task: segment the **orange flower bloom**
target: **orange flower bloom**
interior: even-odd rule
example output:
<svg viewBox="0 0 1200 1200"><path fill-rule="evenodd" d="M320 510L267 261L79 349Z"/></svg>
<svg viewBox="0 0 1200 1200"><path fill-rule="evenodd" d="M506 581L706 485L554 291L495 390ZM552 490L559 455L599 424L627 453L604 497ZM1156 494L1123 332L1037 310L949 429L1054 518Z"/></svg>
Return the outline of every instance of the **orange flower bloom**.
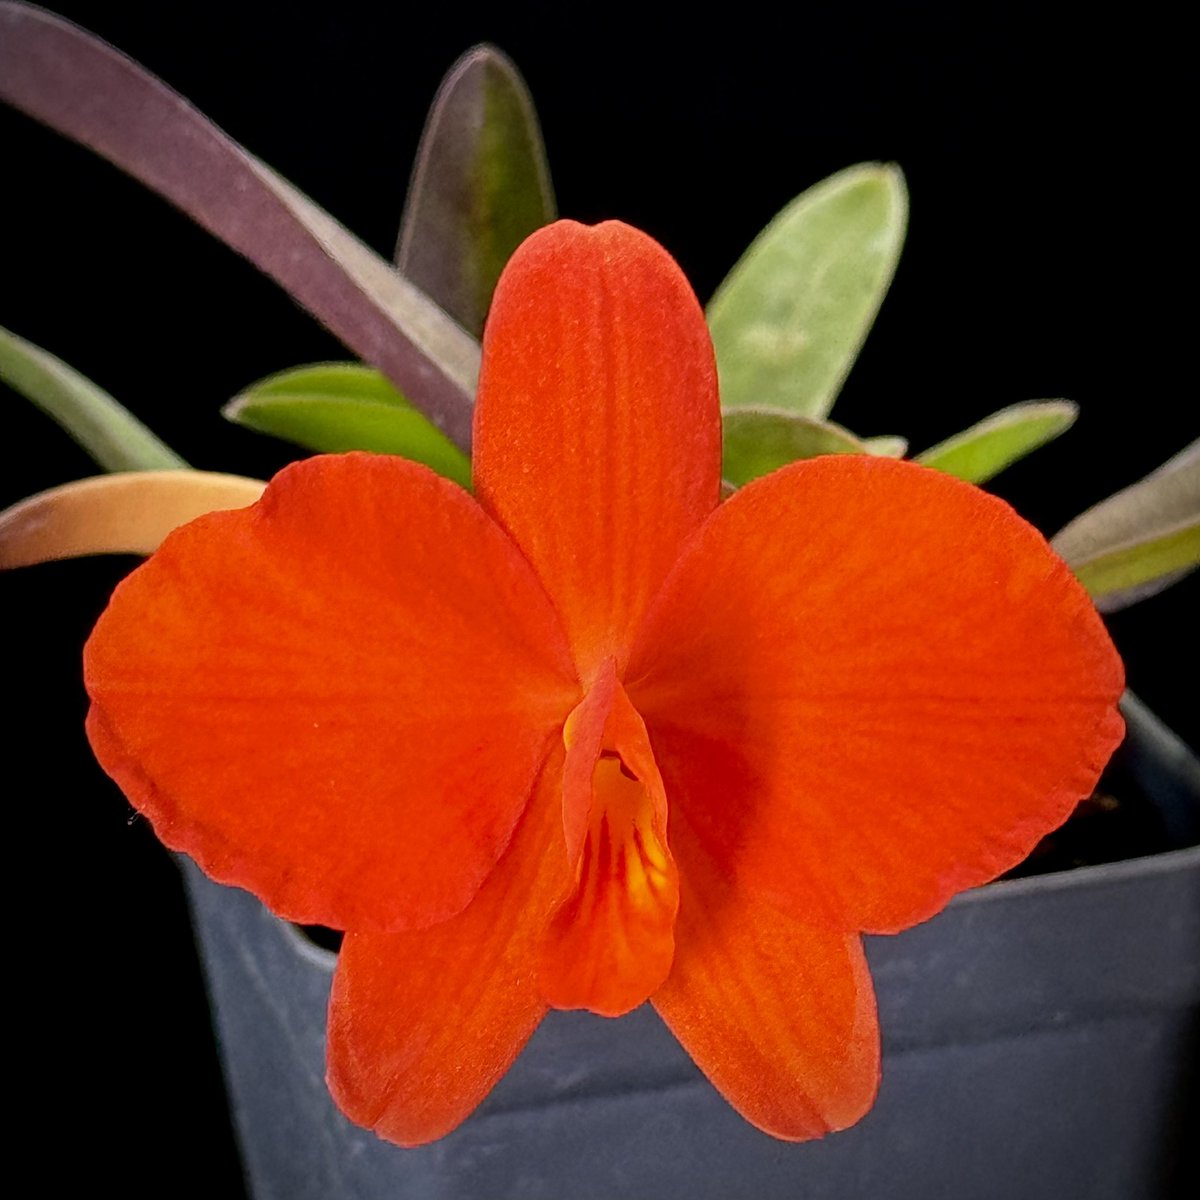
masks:
<svg viewBox="0 0 1200 1200"><path fill-rule="evenodd" d="M532 236L503 274L487 328L475 428L474 495L403 459L356 454L313 458L282 471L253 508L210 515L179 530L119 587L86 648L90 736L98 758L168 845L189 854L214 878L250 889L285 918L347 929L332 992L328 1045L330 1088L349 1117L404 1145L432 1140L459 1124L501 1077L550 1006L621 1014L649 999L720 1092L753 1123L779 1137L802 1140L853 1124L870 1106L878 1081L878 1027L859 934L896 931L935 914L954 894L1012 867L1089 792L1120 734L1121 665L1087 596L1041 537L995 497L913 464L851 455L808 460L759 479L720 505L720 425L713 354L701 311L679 269L651 239L615 222L590 229L564 221Z"/></svg>

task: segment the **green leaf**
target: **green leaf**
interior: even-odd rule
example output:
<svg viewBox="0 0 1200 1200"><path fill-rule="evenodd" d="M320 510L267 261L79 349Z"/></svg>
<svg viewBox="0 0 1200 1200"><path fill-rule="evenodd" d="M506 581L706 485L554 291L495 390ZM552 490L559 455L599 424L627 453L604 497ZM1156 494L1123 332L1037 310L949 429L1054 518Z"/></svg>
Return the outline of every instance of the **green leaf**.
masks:
<svg viewBox="0 0 1200 1200"><path fill-rule="evenodd" d="M1057 437L1073 424L1078 414L1078 407L1068 400L1025 401L1002 409L967 429L916 456L915 461L976 484L988 480L1016 461Z"/></svg>
<svg viewBox="0 0 1200 1200"><path fill-rule="evenodd" d="M423 293L300 192L249 153L161 81L93 35L39 8L0 3L0 98L96 152L159 193L270 276L356 353L379 368L464 450L469 449L479 345Z"/></svg>
<svg viewBox="0 0 1200 1200"><path fill-rule="evenodd" d="M707 315L716 350L723 405L729 407L781 408L819 419L827 416L868 332L892 278L904 239L908 201L901 171L892 165L864 164L840 172L800 195L765 228L726 278L710 302Z"/></svg>
<svg viewBox="0 0 1200 1200"><path fill-rule="evenodd" d="M1145 478L1084 512L1056 535L1051 544L1071 567L1103 613L1117 611L1164 589L1200 564L1200 439Z"/></svg>
<svg viewBox="0 0 1200 1200"><path fill-rule="evenodd" d="M735 486L742 486L751 480L797 460L830 454L876 454L866 443L839 425L790 412L761 408L738 408L723 414L723 480ZM885 438L889 452L902 439Z"/></svg>
<svg viewBox="0 0 1200 1200"><path fill-rule="evenodd" d="M176 470L127 472L79 480L36 494L0 512L0 570L81 556L100 554L151 554L171 530L210 512L247 506L258 499L266 484L244 477L197 471Z"/></svg>
<svg viewBox="0 0 1200 1200"><path fill-rule="evenodd" d="M535 230L555 219L556 209L540 128L530 94L514 64L493 46L481 45L467 52L446 75L427 119L405 208L396 256L398 269L476 337L480 336L499 273L520 243Z"/></svg>
<svg viewBox="0 0 1200 1200"><path fill-rule="evenodd" d="M51 417L106 471L131 471L185 469L188 464L110 395L55 356L0 327L0 378Z"/></svg>
<svg viewBox="0 0 1200 1200"><path fill-rule="evenodd" d="M400 455L423 463L465 487L470 487L470 462L467 456L410 403L377 370L351 363L323 363L286 370L251 385L225 406L222 414L237 424L285 439L317 452L332 453L361 450Z"/></svg>
<svg viewBox="0 0 1200 1200"><path fill-rule="evenodd" d="M870 454L882 457L903 458L908 448L908 442L906 438L896 435L879 435L862 439L864 445Z"/></svg>

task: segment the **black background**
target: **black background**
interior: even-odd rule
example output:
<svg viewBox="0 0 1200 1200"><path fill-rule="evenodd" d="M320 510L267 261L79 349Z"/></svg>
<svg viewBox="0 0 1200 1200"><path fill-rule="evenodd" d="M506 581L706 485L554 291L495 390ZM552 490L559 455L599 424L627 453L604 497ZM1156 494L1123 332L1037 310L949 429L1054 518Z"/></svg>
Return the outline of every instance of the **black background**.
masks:
<svg viewBox="0 0 1200 1200"><path fill-rule="evenodd" d="M55 6L140 60L385 255L390 253L423 116L444 71L469 44L492 39L519 63L540 109L561 212L584 221L616 216L644 227L669 247L705 300L760 227L803 187L857 160L897 160L907 173L914 215L896 282L835 413L857 433L905 433L918 450L1021 398L1069 396L1083 407L1073 431L990 485L1049 534L1084 507L1149 471L1200 433L1193 384L1194 195L1180 179L1189 141L1183 116L1184 38L1152 4L1110 18L1062 5L860 4L853 7L730 5L717 18L648 4L591 5L585 16L563 4L241 6L151 1ZM170 860L91 762L82 738L78 648L127 561L96 561L42 566L1 578L7 730L11 959L21 1014L11 1029L35 1059L12 1085L32 1136L63 1134L65 1154L52 1167L62 1182L120 1179L127 1195L237 1195L237 1175L181 896ZM117 170L12 112L0 111L0 323L60 355L116 395L196 466L265 476L289 459L288 448L223 423L218 406L252 379L294 363L349 356L272 283ZM1134 690L1195 742L1194 655L1196 579L1111 620ZM63 433L10 393L2 393L0 504L95 470ZM184 1190L160 1171L185 1167Z"/></svg>

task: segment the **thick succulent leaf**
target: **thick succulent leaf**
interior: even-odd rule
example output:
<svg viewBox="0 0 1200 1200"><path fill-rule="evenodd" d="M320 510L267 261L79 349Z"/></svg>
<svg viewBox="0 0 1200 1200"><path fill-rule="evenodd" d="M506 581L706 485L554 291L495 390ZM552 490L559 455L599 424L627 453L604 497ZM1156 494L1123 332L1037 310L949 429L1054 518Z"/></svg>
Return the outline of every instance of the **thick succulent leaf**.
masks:
<svg viewBox="0 0 1200 1200"><path fill-rule="evenodd" d="M826 417L874 319L894 273L907 225L907 196L901 171L892 165L864 164L844 170L801 194L765 228L718 289L708 307L708 318L716 349L723 405L781 408L818 418Z"/></svg>
<svg viewBox="0 0 1200 1200"><path fill-rule="evenodd" d="M70 434L103 469L113 471L185 469L188 464L109 394L61 360L5 329L0 327L0 379L35 404Z"/></svg>
<svg viewBox="0 0 1200 1200"><path fill-rule="evenodd" d="M223 415L233 422L324 454L359 450L398 455L421 462L465 487L470 487L470 459L403 396L379 371L353 363L323 363L286 370L252 384L223 408Z"/></svg>
<svg viewBox="0 0 1200 1200"><path fill-rule="evenodd" d="M1051 543L1083 583L1102 612L1114 612L1161 591L1200 565L1200 439L1145 478L1085 511L1057 534Z"/></svg>
<svg viewBox="0 0 1200 1200"><path fill-rule="evenodd" d="M418 289L317 206L236 143L161 81L96 37L38 8L0 2L0 98L98 153L162 195L269 275L361 357L378 367L461 447L469 448L473 394L478 365L478 344Z"/></svg>
<svg viewBox="0 0 1200 1200"><path fill-rule="evenodd" d="M266 484L239 476L196 471L167 470L147 472L129 472L84 479L40 492L0 512L0 570L93 554L151 554L172 529L210 512L243 507L256 501Z"/></svg>
<svg viewBox="0 0 1200 1200"><path fill-rule="evenodd" d="M428 116L408 194L396 255L397 268L475 336L480 338L496 280L514 250L532 231L554 220L556 209L539 123L526 85L513 63L493 46L480 45L467 52L446 76Z"/></svg>
<svg viewBox="0 0 1200 1200"><path fill-rule="evenodd" d="M787 411L761 408L739 408L723 413L723 480L735 486L742 486L749 481L794 461L829 454L879 454L895 458L896 442L901 444L899 454L903 454L903 439L886 438L873 440L885 443L883 450L875 448L837 424Z"/></svg>
<svg viewBox="0 0 1200 1200"><path fill-rule="evenodd" d="M1078 407L1066 399L1022 402L1005 408L985 418L973 426L917 455L916 461L973 483L983 483L1016 461L1057 437L1073 424L1078 414Z"/></svg>

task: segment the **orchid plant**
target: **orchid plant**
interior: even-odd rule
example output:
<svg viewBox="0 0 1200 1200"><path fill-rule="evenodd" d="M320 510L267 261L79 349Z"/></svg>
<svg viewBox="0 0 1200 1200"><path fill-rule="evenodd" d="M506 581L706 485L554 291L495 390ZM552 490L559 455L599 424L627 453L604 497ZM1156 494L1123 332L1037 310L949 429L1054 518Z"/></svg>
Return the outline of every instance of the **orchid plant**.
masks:
<svg viewBox="0 0 1200 1200"><path fill-rule="evenodd" d="M0 3L0 90L8 101L119 163L263 267L367 361L301 366L249 386L224 409L229 419L318 451L264 482L194 471L112 398L42 349L0 333L0 376L45 408L114 474L53 489L0 514L0 565L116 550L150 555L118 588L87 645L88 734L97 758L165 843L291 920L345 930L329 1011L328 1083L346 1115L400 1145L427 1142L457 1126L487 1094L552 1007L618 1016L649 1000L713 1083L748 1120L777 1137L799 1141L851 1125L870 1107L879 1079L879 1035L861 936L907 928L1019 863L1090 794L1121 733L1122 667L1098 614L1157 590L1200 562L1200 443L1066 528L1052 544L978 483L1069 427L1076 409L1063 400L1017 405L910 459L900 436L860 438L827 418L888 286L903 240L906 198L898 169L857 166L809 189L763 232L703 311L668 252L628 225L558 222L533 107L512 65L488 47L470 52L449 75L429 119L393 268L142 69L77 28L23 4Z"/></svg>

